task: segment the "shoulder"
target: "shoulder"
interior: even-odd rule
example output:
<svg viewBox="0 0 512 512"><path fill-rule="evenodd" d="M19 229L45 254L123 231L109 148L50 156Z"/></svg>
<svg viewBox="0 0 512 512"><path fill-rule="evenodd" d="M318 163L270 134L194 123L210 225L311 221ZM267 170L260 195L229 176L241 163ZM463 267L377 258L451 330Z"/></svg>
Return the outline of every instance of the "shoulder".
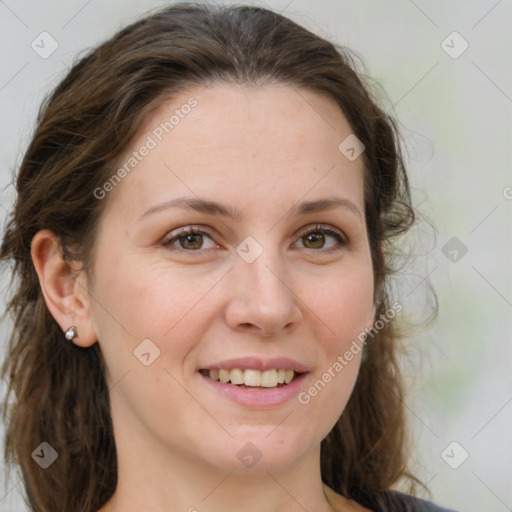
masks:
<svg viewBox="0 0 512 512"><path fill-rule="evenodd" d="M336 510L349 510L352 512L458 512L452 509L445 508L432 502L413 496L392 490L385 490L374 492L363 491L356 501L349 500L336 492L324 484L324 490L331 504L336 506Z"/></svg>
<svg viewBox="0 0 512 512"><path fill-rule="evenodd" d="M399 508L405 512L457 512L452 509L446 508L429 501L416 497L397 492L390 493L392 497L392 501L402 506Z"/></svg>

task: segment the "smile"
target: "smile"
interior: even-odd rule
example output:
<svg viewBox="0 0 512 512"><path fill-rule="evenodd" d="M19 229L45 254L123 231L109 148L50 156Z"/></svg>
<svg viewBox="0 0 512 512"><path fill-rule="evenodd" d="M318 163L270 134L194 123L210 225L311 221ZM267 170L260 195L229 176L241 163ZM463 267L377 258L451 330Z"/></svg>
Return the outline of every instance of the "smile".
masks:
<svg viewBox="0 0 512 512"><path fill-rule="evenodd" d="M201 365L196 371L206 386L209 393L213 392L217 396L221 396L244 407L261 409L279 407L292 401L303 388L307 377L311 370L310 365L287 357L262 358L253 356L229 359Z"/></svg>
<svg viewBox="0 0 512 512"><path fill-rule="evenodd" d="M215 381L219 381L223 383L228 383L243 388L275 388L285 386L289 384L302 373L289 369L270 369L262 371L261 370L248 368L246 369L236 368L231 370L222 368L220 369L209 369L200 370L201 374Z"/></svg>

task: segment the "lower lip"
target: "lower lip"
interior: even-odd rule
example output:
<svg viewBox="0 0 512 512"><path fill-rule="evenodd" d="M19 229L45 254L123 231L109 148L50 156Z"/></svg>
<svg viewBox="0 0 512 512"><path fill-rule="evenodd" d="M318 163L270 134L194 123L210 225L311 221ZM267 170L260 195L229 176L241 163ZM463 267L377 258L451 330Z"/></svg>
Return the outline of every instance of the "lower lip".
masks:
<svg viewBox="0 0 512 512"><path fill-rule="evenodd" d="M234 402L240 405L252 408L269 408L279 406L291 400L297 396L305 380L307 373L303 373L297 377L290 383L281 387L271 388L257 388L253 389L247 388L241 388L235 385L216 381L199 373L199 374L206 382L210 386L217 392Z"/></svg>

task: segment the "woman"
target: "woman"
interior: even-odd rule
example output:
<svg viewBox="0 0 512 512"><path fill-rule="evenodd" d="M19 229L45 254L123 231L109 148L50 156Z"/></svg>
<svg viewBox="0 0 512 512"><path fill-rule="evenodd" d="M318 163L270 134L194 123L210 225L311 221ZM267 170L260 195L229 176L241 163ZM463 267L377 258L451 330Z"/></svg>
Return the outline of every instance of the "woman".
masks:
<svg viewBox="0 0 512 512"><path fill-rule="evenodd" d="M393 269L393 237L406 232L415 220L394 121L380 109L356 72L349 51L337 48L277 13L257 7L217 7L184 3L170 6L127 27L77 63L41 108L37 127L18 174L16 205L3 239L1 258L14 260L15 291L9 305L15 324L3 373L15 398L12 409L6 406L6 456L20 465L30 506L36 511L127 512L143 510L348 511L444 510L428 502L391 490L404 481L417 482L408 468L403 392L398 363L396 319L403 305L392 297L388 285Z"/></svg>

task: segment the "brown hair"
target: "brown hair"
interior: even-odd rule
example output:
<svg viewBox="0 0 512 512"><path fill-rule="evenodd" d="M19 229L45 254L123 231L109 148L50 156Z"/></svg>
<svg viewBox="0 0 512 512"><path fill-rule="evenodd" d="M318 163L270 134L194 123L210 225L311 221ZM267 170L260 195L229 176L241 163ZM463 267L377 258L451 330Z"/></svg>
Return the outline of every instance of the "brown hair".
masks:
<svg viewBox="0 0 512 512"><path fill-rule="evenodd" d="M20 466L29 503L34 511L96 512L112 495L117 483L117 463L108 392L98 343L86 349L67 341L46 306L30 254L31 240L37 231L48 228L60 238L64 259L80 262L84 271L91 275L96 227L106 201L95 200L94 193L111 175L117 159L130 143L148 112L166 97L193 85L222 81L252 86L286 84L330 97L339 105L359 140L365 145L365 212L374 272L377 318L391 308L389 278L395 271L396 237L408 231L415 219L395 121L382 110L358 71L352 52L315 35L285 17L263 8L245 6L225 7L180 2L133 23L78 61L41 107L35 130L17 175L17 201L4 235L0 257L13 260L14 291L7 307L15 322L1 376L9 383L3 412L6 423L5 458ZM399 367L398 346L401 336L395 321L390 321L369 341L353 393L340 419L321 445L322 480L336 491L363 504L384 503L387 491L404 477L414 484L415 478L409 473L404 410L404 390ZM30 454L44 440L58 451L59 458L45 471L35 464Z"/></svg>

